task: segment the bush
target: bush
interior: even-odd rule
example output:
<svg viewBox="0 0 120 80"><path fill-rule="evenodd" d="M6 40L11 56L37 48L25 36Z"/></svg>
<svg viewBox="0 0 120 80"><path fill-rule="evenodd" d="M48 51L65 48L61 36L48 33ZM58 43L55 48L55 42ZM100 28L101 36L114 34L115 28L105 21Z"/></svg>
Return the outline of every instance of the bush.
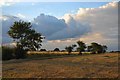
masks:
<svg viewBox="0 0 120 80"><path fill-rule="evenodd" d="M10 48L8 47L2 46L2 60L9 60L14 58L14 54L13 51L14 53L14 48Z"/></svg>
<svg viewBox="0 0 120 80"><path fill-rule="evenodd" d="M39 51L48 51L46 49L42 49Z"/></svg>
<svg viewBox="0 0 120 80"><path fill-rule="evenodd" d="M2 46L2 60L6 60L15 59L22 59L26 58L26 51L22 49L18 48L12 48L4 46Z"/></svg>
<svg viewBox="0 0 120 80"><path fill-rule="evenodd" d="M18 59L22 58L21 59L27 58L26 57L26 51L21 48L16 48L14 54L15 54L15 58Z"/></svg>
<svg viewBox="0 0 120 80"><path fill-rule="evenodd" d="M54 51L60 51L59 48L55 48Z"/></svg>

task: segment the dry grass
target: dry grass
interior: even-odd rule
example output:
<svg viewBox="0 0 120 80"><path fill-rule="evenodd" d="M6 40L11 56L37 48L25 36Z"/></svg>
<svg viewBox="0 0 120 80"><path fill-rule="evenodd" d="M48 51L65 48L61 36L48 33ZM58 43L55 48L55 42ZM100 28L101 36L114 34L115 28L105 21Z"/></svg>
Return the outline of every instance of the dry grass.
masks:
<svg viewBox="0 0 120 80"><path fill-rule="evenodd" d="M100 54L88 55L80 56L76 55L68 57L64 56L65 57L46 59L47 58L41 59L33 59L17 60L3 61L3 78L42 78L40 77L45 78L114 78L118 77L118 53L107 53L105 54Z"/></svg>

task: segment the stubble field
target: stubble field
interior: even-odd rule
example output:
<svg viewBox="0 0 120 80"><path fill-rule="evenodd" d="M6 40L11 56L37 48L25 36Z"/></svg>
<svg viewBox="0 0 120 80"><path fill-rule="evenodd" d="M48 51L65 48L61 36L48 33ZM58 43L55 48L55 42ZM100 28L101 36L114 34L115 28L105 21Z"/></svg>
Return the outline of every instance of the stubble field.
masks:
<svg viewBox="0 0 120 80"><path fill-rule="evenodd" d="M82 55L70 55L57 57L47 58L41 58L33 59L35 58L30 59L26 59L3 61L2 70L2 74L3 78L114 78L118 77L118 53L108 53L104 54L100 54Z"/></svg>

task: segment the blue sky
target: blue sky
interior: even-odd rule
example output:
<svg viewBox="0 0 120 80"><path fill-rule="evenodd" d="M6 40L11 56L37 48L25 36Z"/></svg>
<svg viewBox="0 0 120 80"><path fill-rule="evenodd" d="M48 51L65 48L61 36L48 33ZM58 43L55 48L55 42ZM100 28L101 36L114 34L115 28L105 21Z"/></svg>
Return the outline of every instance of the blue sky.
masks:
<svg viewBox="0 0 120 80"><path fill-rule="evenodd" d="M76 13L79 8L96 8L103 5L107 4L109 2L35 2L37 3L33 2L35 3L31 2L19 2L21 3L16 3L12 5L8 6L4 6L2 7L2 11L3 15L17 15L18 13L23 15L26 16L27 19L30 20L31 20L37 16L42 13L49 15L51 15L59 18L63 16L64 14L68 13L72 13L72 14Z"/></svg>

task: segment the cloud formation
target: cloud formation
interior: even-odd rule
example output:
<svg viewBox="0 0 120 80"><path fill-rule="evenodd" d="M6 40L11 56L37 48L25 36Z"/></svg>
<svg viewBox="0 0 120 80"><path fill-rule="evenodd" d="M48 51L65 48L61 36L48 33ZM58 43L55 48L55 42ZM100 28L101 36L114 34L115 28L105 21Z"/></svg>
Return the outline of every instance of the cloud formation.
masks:
<svg viewBox="0 0 120 80"><path fill-rule="evenodd" d="M45 38L49 37L55 33L65 28L67 25L66 25L64 20L62 19L57 19L56 17L48 15L41 14L35 18L34 19L32 22L33 27L38 31L40 32L45 36L47 37Z"/></svg>
<svg viewBox="0 0 120 80"><path fill-rule="evenodd" d="M47 37L45 38L49 40L64 39L76 37L80 37L80 36L85 34L86 33L90 31L90 29L89 25L85 25L84 23L84 25L78 21L74 20L71 16L68 16L69 19L67 23L64 19L59 19L53 16L48 15L40 14L41 15L36 17L38 18L35 18L33 22L32 21L33 26L36 30L40 32L45 36Z"/></svg>
<svg viewBox="0 0 120 80"><path fill-rule="evenodd" d="M66 46L66 45L75 43L78 40L82 40L87 43L90 44L90 42L96 42L108 45L110 49L115 50L113 49L117 49L118 39L118 3L114 2L112 2L98 8L79 8L79 9L76 14L70 14L68 13L64 15L61 19L59 19L53 16L42 14L41 14L35 18L34 19L31 23L32 23L34 29L38 30L37 31L42 33L46 38L48 40L46 44L42 46L44 47L52 45L54 45L54 47ZM12 25L14 21L17 21L21 19L19 17L11 16L3 15L5 16L0 17L0 20L2 20L2 27L3 35L2 33L3 39L3 41L6 42L10 41L10 37L9 39L6 33L11 25ZM59 44L59 46L57 45L54 44ZM109 45L113 45L112 47Z"/></svg>
<svg viewBox="0 0 120 80"><path fill-rule="evenodd" d="M50 41L50 44L56 44L54 43L59 44L65 44L61 46L68 46L65 43L65 42L69 44L73 44L77 42L75 41L81 40L88 44L88 45L92 42L97 42L101 44L104 44L108 46L108 50L118 50L118 3L114 2L110 2L112 3L109 3L105 5L98 8L80 8L76 14L68 14L68 13L63 16L64 21L65 19L66 24L71 24L71 19L73 19L72 23L74 23L75 20L77 24L80 23L85 24L89 24L91 29L91 31L84 35L82 35L79 37L74 38L70 39L69 38L65 40L54 40Z"/></svg>
<svg viewBox="0 0 120 80"><path fill-rule="evenodd" d="M0 21L2 24L2 43L8 43L12 41L12 40L8 35L7 33L9 29L13 24L15 21L19 21L20 19L20 18L13 16L4 15L0 17Z"/></svg>
<svg viewBox="0 0 120 80"><path fill-rule="evenodd" d="M91 42L95 42L93 41L100 43L108 45L109 47L109 49L114 50L116 48L117 50L118 46L118 3L116 2L112 2L110 3L109 3L105 5L98 8L80 8L76 14L68 14L70 15L77 21L79 21L83 24L89 24L91 27L91 32L86 35L84 35L77 40L82 40L89 43ZM109 45L115 45L112 47ZM65 19L66 21L66 18Z"/></svg>

